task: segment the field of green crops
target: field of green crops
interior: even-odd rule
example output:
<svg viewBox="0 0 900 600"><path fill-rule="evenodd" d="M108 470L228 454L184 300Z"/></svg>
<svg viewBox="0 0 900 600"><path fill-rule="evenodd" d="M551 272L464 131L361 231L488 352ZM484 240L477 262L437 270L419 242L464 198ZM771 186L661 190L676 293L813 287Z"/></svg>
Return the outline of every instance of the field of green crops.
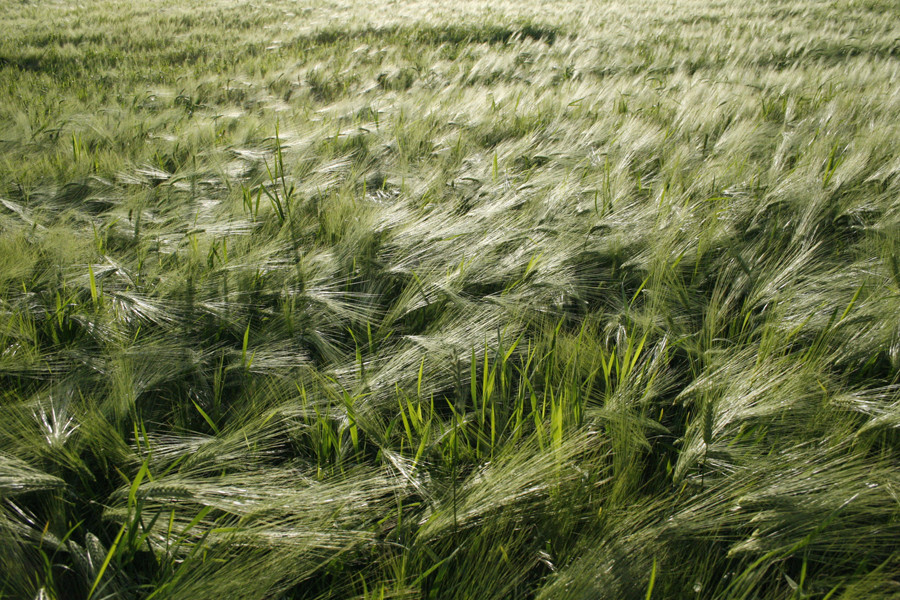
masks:
<svg viewBox="0 0 900 600"><path fill-rule="evenodd" d="M892 0L609 0L556 2L383 0L0 0L0 575L1 599L703 599L900 598L900 6Z"/></svg>

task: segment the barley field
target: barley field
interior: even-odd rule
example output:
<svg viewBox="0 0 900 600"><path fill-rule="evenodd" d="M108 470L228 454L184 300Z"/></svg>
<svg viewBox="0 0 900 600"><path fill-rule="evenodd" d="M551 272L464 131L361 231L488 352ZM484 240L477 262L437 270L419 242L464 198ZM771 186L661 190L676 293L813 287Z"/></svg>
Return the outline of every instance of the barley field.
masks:
<svg viewBox="0 0 900 600"><path fill-rule="evenodd" d="M591 1L255 0L0 0L0 598L7 599L725 599L884 599L900 597L900 7L891 0L595 0Z"/></svg>

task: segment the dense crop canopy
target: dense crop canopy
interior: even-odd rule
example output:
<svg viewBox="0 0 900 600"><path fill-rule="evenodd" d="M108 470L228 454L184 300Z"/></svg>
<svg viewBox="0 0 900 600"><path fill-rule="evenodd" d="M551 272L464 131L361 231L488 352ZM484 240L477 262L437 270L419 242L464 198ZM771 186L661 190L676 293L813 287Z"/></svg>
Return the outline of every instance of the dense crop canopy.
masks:
<svg viewBox="0 0 900 600"><path fill-rule="evenodd" d="M345 2L70 2L1 0L0 64L0 598L886 598L900 595L900 87L900 11L890 0L675 2Z"/></svg>

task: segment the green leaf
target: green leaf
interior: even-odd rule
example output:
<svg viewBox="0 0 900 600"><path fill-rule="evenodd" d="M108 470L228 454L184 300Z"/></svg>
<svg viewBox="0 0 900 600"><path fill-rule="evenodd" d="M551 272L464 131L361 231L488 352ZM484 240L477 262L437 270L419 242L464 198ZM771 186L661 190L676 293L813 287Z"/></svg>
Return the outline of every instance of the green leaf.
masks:
<svg viewBox="0 0 900 600"><path fill-rule="evenodd" d="M657 561L655 557L653 563L653 564L645 600L650 600L652 592L654 587L657 570Z"/></svg>
<svg viewBox="0 0 900 600"><path fill-rule="evenodd" d="M205 411L192 399L191 401L192 403L200 414L213 430L217 436L220 432L217 426Z"/></svg>
<svg viewBox="0 0 900 600"><path fill-rule="evenodd" d="M89 273L90 290L92 301L95 305L97 305L99 297L95 276L92 265L88 265Z"/></svg>
<svg viewBox="0 0 900 600"><path fill-rule="evenodd" d="M145 475L149 475L148 460L145 460L142 464L130 487L128 501L128 506L131 507L135 505L137 491Z"/></svg>
<svg viewBox="0 0 900 600"><path fill-rule="evenodd" d="M100 568L97 576L91 588L86 600L90 600L95 592L105 572L116 552L119 543L126 529L126 524L123 524L119 531L104 560Z"/></svg>

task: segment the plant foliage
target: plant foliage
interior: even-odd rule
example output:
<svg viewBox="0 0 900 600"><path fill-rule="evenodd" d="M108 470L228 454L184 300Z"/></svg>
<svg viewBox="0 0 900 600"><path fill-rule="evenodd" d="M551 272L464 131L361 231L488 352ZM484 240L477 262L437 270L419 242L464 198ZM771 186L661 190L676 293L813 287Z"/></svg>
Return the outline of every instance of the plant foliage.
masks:
<svg viewBox="0 0 900 600"><path fill-rule="evenodd" d="M900 13L895 2L857 1L523 3L325 2L1 2L5 25L0 57L0 598L704 598L890 598L900 594L900 147Z"/></svg>

